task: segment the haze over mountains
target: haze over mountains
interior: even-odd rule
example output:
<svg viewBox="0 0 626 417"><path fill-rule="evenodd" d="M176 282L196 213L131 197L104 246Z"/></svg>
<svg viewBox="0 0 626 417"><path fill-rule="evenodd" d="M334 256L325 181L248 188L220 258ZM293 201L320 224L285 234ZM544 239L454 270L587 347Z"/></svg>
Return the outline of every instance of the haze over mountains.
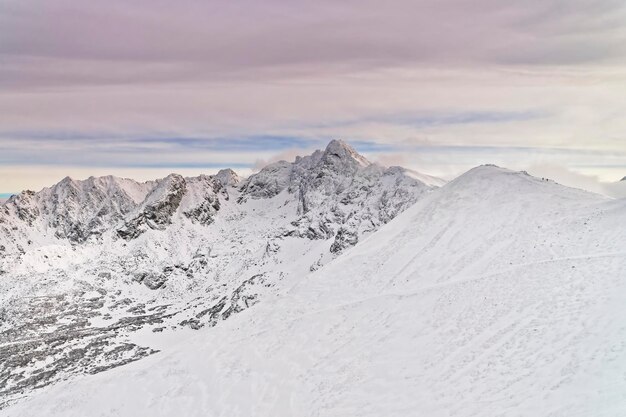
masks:
<svg viewBox="0 0 626 417"><path fill-rule="evenodd" d="M112 177L75 181L69 178L38 193L25 192L11 198L0 210L0 388L1 416L155 415L226 416L450 416L572 416L617 416L626 414L626 325L622 307L626 292L626 199L613 199L494 166L478 166L449 183L398 167L387 168L369 162L342 141L332 141L326 149L290 162L278 161L245 180L229 169L212 176L185 178L175 174L146 184Z"/></svg>

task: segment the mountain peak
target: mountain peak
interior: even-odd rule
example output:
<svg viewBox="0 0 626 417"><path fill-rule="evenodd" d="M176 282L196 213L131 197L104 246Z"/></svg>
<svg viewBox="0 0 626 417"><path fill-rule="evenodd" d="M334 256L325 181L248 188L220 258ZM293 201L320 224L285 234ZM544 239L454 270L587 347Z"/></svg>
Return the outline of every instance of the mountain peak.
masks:
<svg viewBox="0 0 626 417"><path fill-rule="evenodd" d="M74 179L69 176L65 176L62 180L57 183L56 185L62 185L73 184L75 183Z"/></svg>
<svg viewBox="0 0 626 417"><path fill-rule="evenodd" d="M625 176L619 181L626 181L626 176Z"/></svg>
<svg viewBox="0 0 626 417"><path fill-rule="evenodd" d="M348 144L341 140L334 139L330 141L326 148L324 152L323 158L328 161L334 159L338 159L343 161L350 160L356 161L359 165L363 166L367 166L371 164L366 158L361 155L353 148Z"/></svg>
<svg viewBox="0 0 626 417"><path fill-rule="evenodd" d="M214 178L218 180L223 186L236 186L242 180L236 172L229 168L225 169L221 169L218 173L214 175Z"/></svg>
<svg viewBox="0 0 626 417"><path fill-rule="evenodd" d="M326 151L332 151L332 150L341 148L349 150L353 150L353 149L349 144L344 141L340 139L333 139L327 144L326 149Z"/></svg>

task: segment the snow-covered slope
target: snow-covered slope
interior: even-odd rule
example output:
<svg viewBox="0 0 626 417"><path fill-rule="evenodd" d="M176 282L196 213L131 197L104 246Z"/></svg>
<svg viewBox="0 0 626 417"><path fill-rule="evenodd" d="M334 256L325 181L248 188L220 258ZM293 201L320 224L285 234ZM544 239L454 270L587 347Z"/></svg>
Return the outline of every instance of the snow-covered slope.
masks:
<svg viewBox="0 0 626 417"><path fill-rule="evenodd" d="M39 395L0 412L0 416L136 416L407 416L626 416L626 320L623 313L626 288L626 201L609 199L492 166L483 166L472 170L424 198L354 248L308 277L290 273L280 284L288 289L213 329L203 329L182 343L172 343L160 354L122 368L51 387Z"/></svg>
<svg viewBox="0 0 626 417"><path fill-rule="evenodd" d="M27 394L32 390L80 373L96 373L154 354L162 340L189 328L211 327L287 287L280 283L288 276L305 277L369 235L434 189L399 167L385 168L369 162L342 141L332 141L325 150L288 162L277 163L242 181L232 170L224 170L215 175L187 178L174 174L163 179L142 184L111 177L74 181L69 178L39 193L23 192L0 208L0 406ZM149 341L138 336L145 330L153 336Z"/></svg>
<svg viewBox="0 0 626 417"><path fill-rule="evenodd" d="M605 192L606 194L616 198L622 198L626 197L626 177L621 180L617 182L604 184Z"/></svg>

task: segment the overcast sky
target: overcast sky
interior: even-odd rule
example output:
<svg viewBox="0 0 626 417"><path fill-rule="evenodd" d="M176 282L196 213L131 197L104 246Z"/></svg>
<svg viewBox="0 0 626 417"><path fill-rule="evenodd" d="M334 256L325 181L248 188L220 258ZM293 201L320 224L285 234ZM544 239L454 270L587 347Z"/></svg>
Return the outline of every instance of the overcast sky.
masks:
<svg viewBox="0 0 626 417"><path fill-rule="evenodd" d="M599 191L603 182L614 182L626 176L626 3L622 0L422 0L214 1L110 0L105 2L4 0L0 6L0 194L44 187L68 175L78 178L108 174L148 179L174 172L191 175L231 167L245 175L276 158L290 158L324 146L332 138L344 138L369 158L387 165L397 164L449 179L478 164L490 163L552 177L565 183Z"/></svg>

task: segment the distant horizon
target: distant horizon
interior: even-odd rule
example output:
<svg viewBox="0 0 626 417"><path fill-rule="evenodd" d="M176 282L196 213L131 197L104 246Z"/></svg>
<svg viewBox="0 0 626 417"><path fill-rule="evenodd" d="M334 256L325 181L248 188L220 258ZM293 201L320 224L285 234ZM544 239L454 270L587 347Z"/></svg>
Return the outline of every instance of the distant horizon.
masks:
<svg viewBox="0 0 626 417"><path fill-rule="evenodd" d="M291 163L299 156L305 156L317 150L325 148L326 142L324 145L305 151L294 150L278 153L275 157L264 160L257 160L254 165L238 164L234 166L212 166L212 164L194 164L197 166L186 166L181 169L170 169L170 167L160 167L154 166L152 170L144 168L133 172L127 168L96 167L84 168L76 175L71 175L63 172L66 167L55 167L57 174L54 178L50 175L40 179L39 186L11 192L0 192L0 200L5 200L25 190L39 191L47 187L52 186L68 176L76 180L84 180L90 177L101 177L111 175L120 178L126 178L141 182L164 178L168 175L174 173L189 177L215 174L221 169L231 168L240 176L247 177L257 172L265 166L283 159ZM404 168L413 169L420 173L435 176L447 181L451 181L474 167L482 165L495 165L516 171L526 171L533 176L551 179L563 185L619 198L626 197L626 187L623 187L623 178L619 178L614 181L600 181L596 178L577 175L565 169L555 166L536 166L524 169L517 169L491 162L482 162L454 175L440 176L425 171L404 166ZM403 166L399 164L390 164L383 160L376 158L376 152L372 152L371 145L358 142L355 146L349 141L344 141L355 148L358 152L373 162L387 166L394 165ZM76 170L68 169L72 171L76 174ZM363 148L370 150L364 152Z"/></svg>

